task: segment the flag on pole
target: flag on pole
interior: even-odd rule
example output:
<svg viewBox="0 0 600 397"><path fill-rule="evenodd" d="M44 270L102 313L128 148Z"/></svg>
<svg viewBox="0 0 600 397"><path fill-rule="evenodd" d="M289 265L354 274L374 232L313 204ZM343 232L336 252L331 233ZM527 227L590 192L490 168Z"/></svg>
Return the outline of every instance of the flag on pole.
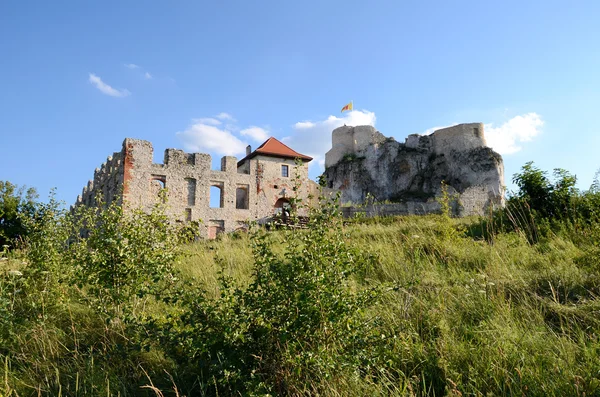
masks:
<svg viewBox="0 0 600 397"><path fill-rule="evenodd" d="M353 101L352 101L346 105L342 108L341 113L343 113L345 111L352 111L353 109Z"/></svg>

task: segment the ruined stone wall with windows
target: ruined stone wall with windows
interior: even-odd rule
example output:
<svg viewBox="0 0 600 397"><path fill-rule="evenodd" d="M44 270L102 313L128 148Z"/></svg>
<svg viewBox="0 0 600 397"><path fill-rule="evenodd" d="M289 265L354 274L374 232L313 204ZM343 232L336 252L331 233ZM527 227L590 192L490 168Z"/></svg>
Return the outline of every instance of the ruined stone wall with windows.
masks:
<svg viewBox="0 0 600 397"><path fill-rule="evenodd" d="M275 214L280 211L279 203L289 201L290 197L295 197L294 187L296 182L296 175L299 175L298 181L302 182L296 195L307 203L308 197L315 182L308 180L308 166L305 164L299 167L297 165L293 159L283 159L260 155L250 160L250 169L255 171L256 176L257 210L262 212L269 208L275 207ZM306 210L301 208L298 215L306 215Z"/></svg>
<svg viewBox="0 0 600 397"><path fill-rule="evenodd" d="M175 221L202 221L200 235L207 238L213 238L220 233L246 228L250 221L264 222L277 212L276 204L295 196L307 201L309 193L315 184L308 179L308 163L303 163L299 166L291 159L258 155L239 164L235 157L222 157L220 170L211 169L211 155L199 153L188 153L175 149L166 149L162 164L153 162L153 147L149 141L126 138L121 152L114 153L102 167L96 170L94 180L89 182L77 200L78 205L96 205L95 199L99 193L109 202L117 200L127 208L141 208L148 211L161 199L160 190L166 188L167 214ZM300 175L298 190L294 192L295 175Z"/></svg>

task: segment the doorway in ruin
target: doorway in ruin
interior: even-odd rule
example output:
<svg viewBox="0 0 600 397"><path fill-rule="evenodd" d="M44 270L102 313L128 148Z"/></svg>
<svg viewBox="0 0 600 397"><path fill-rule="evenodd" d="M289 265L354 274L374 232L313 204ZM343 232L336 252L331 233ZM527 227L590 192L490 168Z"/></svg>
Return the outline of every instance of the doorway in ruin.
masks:
<svg viewBox="0 0 600 397"><path fill-rule="evenodd" d="M221 228L220 228L217 226L209 226L208 231L208 239L216 239L217 235L221 232Z"/></svg>
<svg viewBox="0 0 600 397"><path fill-rule="evenodd" d="M291 205L288 199L284 198L280 198L275 202L274 209L275 214L279 215L282 213L283 209L287 209L288 211L291 209Z"/></svg>
<svg viewBox="0 0 600 397"><path fill-rule="evenodd" d="M213 239L217 238L218 235L224 232L224 221L222 220L211 220L209 221L208 230L208 239Z"/></svg>

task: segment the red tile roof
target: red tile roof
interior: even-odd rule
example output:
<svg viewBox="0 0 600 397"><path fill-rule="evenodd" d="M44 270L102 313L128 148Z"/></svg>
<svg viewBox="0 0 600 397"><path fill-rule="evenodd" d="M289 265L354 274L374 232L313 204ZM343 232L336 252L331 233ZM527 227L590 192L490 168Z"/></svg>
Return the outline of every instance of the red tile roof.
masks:
<svg viewBox="0 0 600 397"><path fill-rule="evenodd" d="M246 160L250 159L258 155L262 155L274 157L279 157L295 159L295 158L299 158L304 161L310 162L313 158L299 153L290 148L275 138L271 137L262 144L254 151L238 162L238 166L242 164Z"/></svg>

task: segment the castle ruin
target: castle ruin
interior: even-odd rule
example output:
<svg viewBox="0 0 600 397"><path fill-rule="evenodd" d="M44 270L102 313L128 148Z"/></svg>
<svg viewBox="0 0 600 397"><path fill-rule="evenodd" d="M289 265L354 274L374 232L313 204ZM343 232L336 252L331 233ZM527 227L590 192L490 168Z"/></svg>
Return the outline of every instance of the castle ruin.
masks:
<svg viewBox="0 0 600 397"><path fill-rule="evenodd" d="M305 202L318 195L318 185L308 178L308 163L313 159L295 151L274 138L270 138L252 152L249 145L242 161L230 156L222 157L220 170L211 170L211 155L201 153L188 153L175 149L166 149L163 164L153 163L153 145L147 141L128 138L123 141L122 150L113 154L95 173L77 200L76 205L96 206L98 196L108 203L115 201L127 208L139 208L148 211L161 199L161 190L165 189L167 201L167 216L176 221L201 221L200 237L215 238L219 233L245 229L250 221L265 223L290 205L290 198L295 197ZM448 193L452 199L452 211L455 216L477 215L504 205L504 174L502 157L486 145L483 123L471 123L440 129L429 135L409 135L403 144L384 136L372 126L340 127L332 131L332 148L326 154L324 175L329 192L341 192L342 210L347 217L359 211L371 215L427 214L440 211L439 198L442 194L442 181L446 184ZM300 186L295 192L296 176Z"/></svg>
<svg viewBox="0 0 600 397"><path fill-rule="evenodd" d="M332 132L332 149L326 153L325 176L330 190L341 192L341 199L346 215L352 215L352 211L365 212L369 215L425 214L440 211L439 198L442 194L442 182L446 182L448 194L452 197L452 211L455 216L483 214L488 210L504 205L504 170L502 157L486 145L483 123L472 123L458 125L437 130L430 135L410 134L403 144L385 136L371 126L339 127ZM383 202L388 204L356 208L351 204L364 204L370 201Z"/></svg>
<svg viewBox="0 0 600 397"><path fill-rule="evenodd" d="M128 208L139 208L148 211L160 200L160 190L165 189L168 204L167 213L171 219L182 222L201 220L200 237L215 238L219 233L245 229L250 221L264 222L290 204L290 197L308 200L310 194L316 192L316 184L308 179L308 164L313 158L296 152L274 138L270 138L254 151L248 145L245 157L239 161L234 157L228 156L221 158L221 170L211 170L211 155L201 153L188 153L175 149L166 149L163 164L153 163L153 145L147 141L128 138L123 141L122 150L113 154L94 174L94 179L90 180L77 200L76 205L96 206L97 197L102 197L107 204L115 200ZM294 192L294 178L299 175L300 188ZM211 207L211 194L218 196L217 205Z"/></svg>

